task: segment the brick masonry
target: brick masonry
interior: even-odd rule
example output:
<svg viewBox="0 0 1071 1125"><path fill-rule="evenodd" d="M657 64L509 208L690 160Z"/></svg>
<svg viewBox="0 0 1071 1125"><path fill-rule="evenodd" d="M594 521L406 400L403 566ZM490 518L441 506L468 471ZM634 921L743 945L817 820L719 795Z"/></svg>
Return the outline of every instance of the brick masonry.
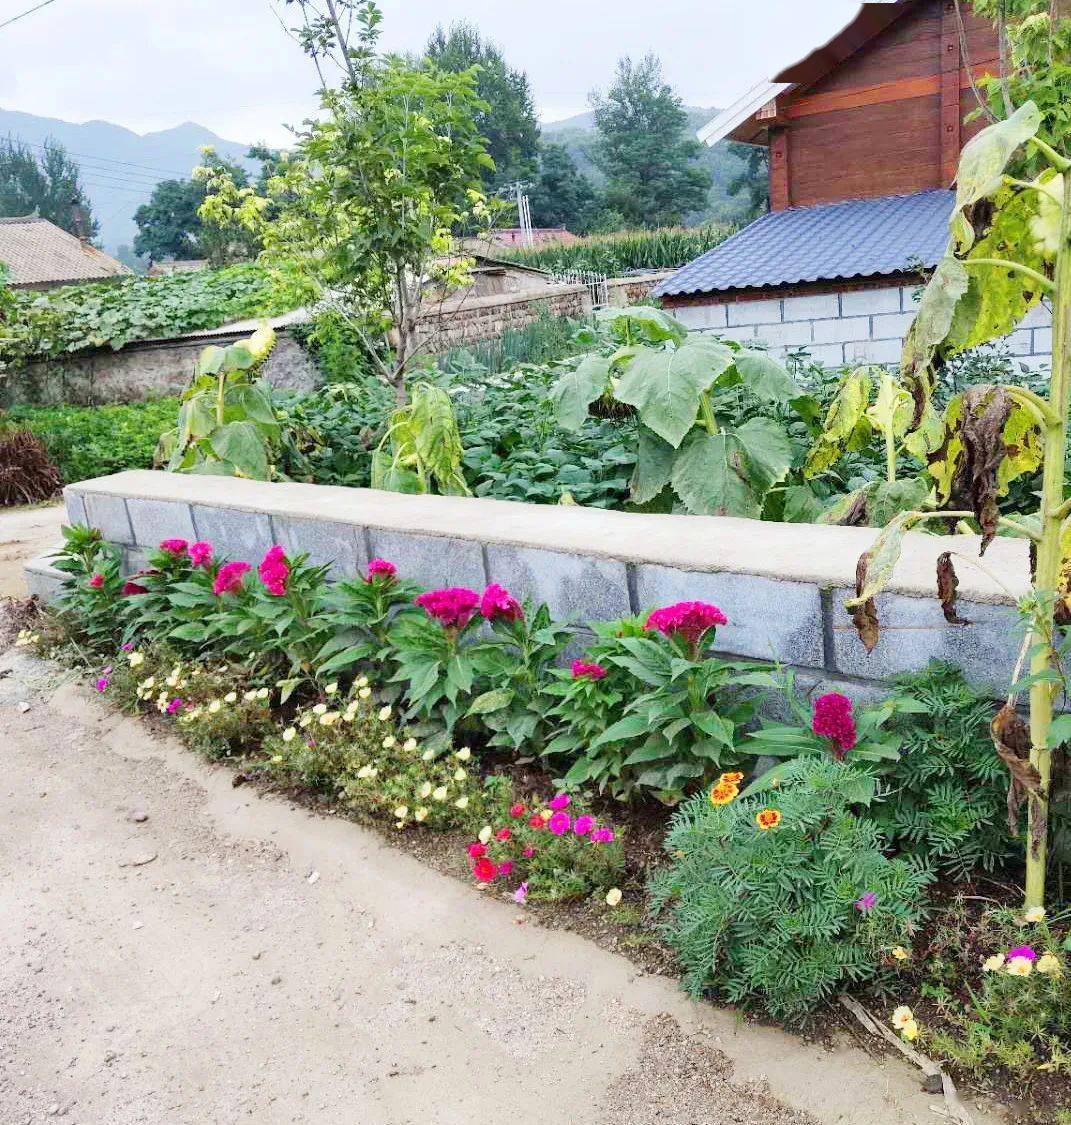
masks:
<svg viewBox="0 0 1071 1125"><path fill-rule="evenodd" d="M687 303L669 307L670 313L691 329L726 335L735 340L762 342L780 355L806 351L814 361L831 368L863 363L899 364L904 338L914 316L917 286L893 286L723 303ZM1050 368L1052 342L1051 313L1039 304L1005 340L1013 359L1033 370Z"/></svg>

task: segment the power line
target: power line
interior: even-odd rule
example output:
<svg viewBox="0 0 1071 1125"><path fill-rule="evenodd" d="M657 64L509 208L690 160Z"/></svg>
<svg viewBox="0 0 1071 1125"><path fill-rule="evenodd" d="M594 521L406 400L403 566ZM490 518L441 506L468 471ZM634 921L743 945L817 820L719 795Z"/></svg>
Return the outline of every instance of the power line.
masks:
<svg viewBox="0 0 1071 1125"><path fill-rule="evenodd" d="M68 155L103 163L119 165L156 173L160 173L171 176L180 176L189 179L190 171L180 172L173 169L167 169L93 155L80 153L65 149ZM26 141L17 136L9 134L9 138L29 147L41 150L46 150L48 146L39 143Z"/></svg>
<svg viewBox="0 0 1071 1125"><path fill-rule="evenodd" d="M12 17L0 24L0 30L55 2L55 0L43 0L43 2L13 17Z"/></svg>

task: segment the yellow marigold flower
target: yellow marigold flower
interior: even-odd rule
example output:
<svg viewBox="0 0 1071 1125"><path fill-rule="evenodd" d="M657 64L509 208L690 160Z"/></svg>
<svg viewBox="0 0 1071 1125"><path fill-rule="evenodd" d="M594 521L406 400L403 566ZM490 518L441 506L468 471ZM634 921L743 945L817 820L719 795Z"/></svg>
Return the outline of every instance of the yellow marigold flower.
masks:
<svg viewBox="0 0 1071 1125"><path fill-rule="evenodd" d="M207 709L209 713L214 714L218 713L222 707L222 702L218 699L213 699L208 705Z"/></svg>
<svg viewBox="0 0 1071 1125"><path fill-rule="evenodd" d="M433 787L431 782L427 781L420 786L418 792L418 796L422 798L427 798L431 793Z"/></svg>
<svg viewBox="0 0 1071 1125"><path fill-rule="evenodd" d="M605 897L606 904L611 907L615 907L622 901L622 891L618 888L615 887L608 891Z"/></svg>
<svg viewBox="0 0 1071 1125"><path fill-rule="evenodd" d="M1030 975L1033 970L1033 964L1029 958L1018 956L1009 959L1006 966L1005 971L1008 975L1023 977Z"/></svg>
<svg viewBox="0 0 1071 1125"><path fill-rule="evenodd" d="M1046 909L1042 906L1034 906L1029 908L1024 912L1023 919L1025 923L1037 923L1043 920L1046 915Z"/></svg>
<svg viewBox="0 0 1071 1125"><path fill-rule="evenodd" d="M490 825L487 825L482 828L478 834L478 838L479 842L486 845L490 841L493 831Z"/></svg>
<svg viewBox="0 0 1071 1125"><path fill-rule="evenodd" d="M231 704L237 702L237 691L231 691L224 696L224 702Z"/></svg>
<svg viewBox="0 0 1071 1125"><path fill-rule="evenodd" d="M418 807L414 812L414 819L419 822L425 820L428 814L428 809L424 807Z"/></svg>
<svg viewBox="0 0 1071 1125"><path fill-rule="evenodd" d="M1039 974L1048 975L1060 975L1061 971L1061 967L1059 959L1053 954L1046 952L1039 957L1034 967Z"/></svg>
<svg viewBox="0 0 1071 1125"><path fill-rule="evenodd" d="M909 960L911 955L907 949L901 946L896 946L890 951L893 958L901 962Z"/></svg>
<svg viewBox="0 0 1071 1125"><path fill-rule="evenodd" d="M735 785L744 779L744 773L737 771L723 773L718 781Z"/></svg>
<svg viewBox="0 0 1071 1125"><path fill-rule="evenodd" d="M911 1019L902 1027L900 1032L903 1039L909 1042L916 1040L919 1034L919 1026L915 1020Z"/></svg>
<svg viewBox="0 0 1071 1125"><path fill-rule="evenodd" d="M709 792L709 802L716 807L727 805L733 801L739 794L739 788L734 784L724 782L720 782L713 786Z"/></svg>
<svg viewBox="0 0 1071 1125"><path fill-rule="evenodd" d="M312 709L314 715L321 715L327 712L328 709L326 704L321 702L316 704Z"/></svg>
<svg viewBox="0 0 1071 1125"><path fill-rule="evenodd" d="M383 705L378 712L377 716L380 722L385 722L391 717L391 709L390 705Z"/></svg>
<svg viewBox="0 0 1071 1125"><path fill-rule="evenodd" d="M898 1030L903 1029L908 1023L914 1021L913 1012L909 1006L904 1005L896 1008L893 1012L890 1019L892 1026Z"/></svg>
<svg viewBox="0 0 1071 1125"><path fill-rule="evenodd" d="M462 762L467 761L471 758L471 749L468 747L463 747L455 753L455 757Z"/></svg>
<svg viewBox="0 0 1071 1125"><path fill-rule="evenodd" d="M282 735L283 741L287 743L293 741L296 736L296 729L291 726L284 731Z"/></svg>
<svg viewBox="0 0 1071 1125"><path fill-rule="evenodd" d="M455 807L460 810L464 810L468 807L469 800L469 796L461 796L454 803Z"/></svg>
<svg viewBox="0 0 1071 1125"><path fill-rule="evenodd" d="M332 682L325 687L325 694L328 696L332 696L338 692L338 686L337 682Z"/></svg>
<svg viewBox="0 0 1071 1125"><path fill-rule="evenodd" d="M384 749L392 749L396 744L396 740L393 735L389 735L384 737L381 744Z"/></svg>
<svg viewBox="0 0 1071 1125"><path fill-rule="evenodd" d="M781 822L783 818L781 813L778 809L767 808L757 813L755 819L756 823L761 830L767 831L777 827Z"/></svg>
<svg viewBox="0 0 1071 1125"><path fill-rule="evenodd" d="M433 800L437 802L445 801L448 791L448 787L445 785L435 787L431 795Z"/></svg>
<svg viewBox="0 0 1071 1125"><path fill-rule="evenodd" d="M358 695L360 699L368 699L371 695L371 689L366 686L359 688Z"/></svg>
<svg viewBox="0 0 1071 1125"><path fill-rule="evenodd" d="M982 966L984 972L996 972L1001 970L1005 964L1005 955L1002 953L996 953L985 959Z"/></svg>

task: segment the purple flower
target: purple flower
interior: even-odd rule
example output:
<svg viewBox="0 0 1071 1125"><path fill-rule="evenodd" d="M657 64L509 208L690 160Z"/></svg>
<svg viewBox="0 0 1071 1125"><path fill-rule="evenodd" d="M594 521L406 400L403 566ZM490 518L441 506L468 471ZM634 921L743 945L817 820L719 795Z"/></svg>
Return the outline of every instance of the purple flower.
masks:
<svg viewBox="0 0 1071 1125"><path fill-rule="evenodd" d="M109 686L110 681L105 675L96 680L95 684L95 688L98 693L102 693L106 691Z"/></svg>
<svg viewBox="0 0 1071 1125"><path fill-rule="evenodd" d="M873 909L877 901L877 896L875 892L867 891L855 901L854 906L857 910L864 914Z"/></svg>
<svg viewBox="0 0 1071 1125"><path fill-rule="evenodd" d="M1024 945L1010 949L1007 954L1007 958L1009 961L1017 957L1024 958L1032 962L1038 957L1032 947Z"/></svg>
<svg viewBox="0 0 1071 1125"><path fill-rule="evenodd" d="M166 705L166 714L173 715L183 708L184 704L183 700L180 698L174 698Z"/></svg>
<svg viewBox="0 0 1071 1125"><path fill-rule="evenodd" d="M594 825L594 821L591 815L584 815L578 816L573 826L573 830L576 835L581 836L587 835L592 829Z"/></svg>
<svg viewBox="0 0 1071 1125"><path fill-rule="evenodd" d="M606 827L599 827L592 832L590 838L592 842L598 844L605 843L609 843L613 841L615 837L613 830Z"/></svg>
<svg viewBox="0 0 1071 1125"><path fill-rule="evenodd" d="M571 823L571 819L568 814L563 811L559 811L554 814L547 823L547 827L550 832L557 836L562 836L569 828Z"/></svg>
<svg viewBox="0 0 1071 1125"><path fill-rule="evenodd" d="M121 647L122 651L127 652L131 652L134 648L134 644L131 642L125 642Z"/></svg>
<svg viewBox="0 0 1071 1125"><path fill-rule="evenodd" d="M570 802L570 798L568 794L564 793L559 793L548 803L548 807L553 811L558 811L563 810L569 806Z"/></svg>
<svg viewBox="0 0 1071 1125"><path fill-rule="evenodd" d="M513 893L513 900L520 905L525 905L528 891L528 882L524 880Z"/></svg>

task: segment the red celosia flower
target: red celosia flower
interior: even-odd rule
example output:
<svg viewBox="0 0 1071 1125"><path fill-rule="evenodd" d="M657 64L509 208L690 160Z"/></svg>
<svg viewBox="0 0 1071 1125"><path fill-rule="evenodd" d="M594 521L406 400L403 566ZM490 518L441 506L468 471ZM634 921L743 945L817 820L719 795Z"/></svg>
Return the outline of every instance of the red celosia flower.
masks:
<svg viewBox="0 0 1071 1125"><path fill-rule="evenodd" d="M857 744L857 734L851 700L842 694L834 692L816 698L813 706L812 731L817 735L829 738L833 744L832 750L835 758L840 759Z"/></svg>
<svg viewBox="0 0 1071 1125"><path fill-rule="evenodd" d="M377 557L370 560L368 566L367 571L366 580L370 582L377 578L387 580L391 580L395 578L397 571L396 565L382 558Z"/></svg>
<svg viewBox="0 0 1071 1125"><path fill-rule="evenodd" d="M473 865L473 874L478 881L488 883L494 880L499 871L496 864L485 856L477 859Z"/></svg>
<svg viewBox="0 0 1071 1125"><path fill-rule="evenodd" d="M105 579L102 573L97 572L93 574L89 580L88 585L94 589L100 589L104 584Z"/></svg>
<svg viewBox="0 0 1071 1125"><path fill-rule="evenodd" d="M428 616L448 628L464 628L471 620L480 600L475 591L461 586L428 591L415 598L415 603L425 610Z"/></svg>
<svg viewBox="0 0 1071 1125"><path fill-rule="evenodd" d="M512 818L517 819L523 816L525 812L525 807L523 803L517 802L510 807L509 814Z"/></svg>
<svg viewBox="0 0 1071 1125"><path fill-rule="evenodd" d="M258 575L271 596L285 596L290 570L286 557L285 550L282 546L274 545L267 551L258 567Z"/></svg>
<svg viewBox="0 0 1071 1125"><path fill-rule="evenodd" d="M189 555L191 562L194 567L206 567L211 563L213 552L213 548L210 542L204 541L200 541L193 544L189 547Z"/></svg>
<svg viewBox="0 0 1071 1125"><path fill-rule="evenodd" d="M539 813L531 815L528 821L528 825L530 828L538 830L543 828L545 823L544 819Z"/></svg>
<svg viewBox="0 0 1071 1125"><path fill-rule="evenodd" d="M658 631L667 636L681 636L693 647L697 646L701 639L709 629L728 623L726 616L718 607L708 603L691 601L678 603L655 610L649 616L645 625L646 630Z"/></svg>
<svg viewBox="0 0 1071 1125"><path fill-rule="evenodd" d="M510 839L512 835L512 831L507 826L494 831L495 838L501 841L505 841Z"/></svg>
<svg viewBox="0 0 1071 1125"><path fill-rule="evenodd" d="M123 586L121 591L123 596L130 596L146 594L148 592L147 588L131 579L126 581Z"/></svg>
<svg viewBox="0 0 1071 1125"><path fill-rule="evenodd" d="M242 561L236 561L224 564L216 576L213 586L213 593L218 596L240 590L243 584L245 574L252 569L249 563Z"/></svg>
<svg viewBox="0 0 1071 1125"><path fill-rule="evenodd" d="M580 679L585 678L595 681L600 680L606 676L607 672L605 668L600 664L579 659L573 661L571 667L572 679Z"/></svg>
<svg viewBox="0 0 1071 1125"><path fill-rule="evenodd" d="M485 590L480 601L480 611L483 617L490 620L520 621L524 618L523 610L519 602L503 587L496 583L491 583Z"/></svg>
<svg viewBox="0 0 1071 1125"><path fill-rule="evenodd" d="M469 857L473 859L478 859L486 855L487 849L483 843L477 841L469 844L467 849Z"/></svg>
<svg viewBox="0 0 1071 1125"><path fill-rule="evenodd" d="M177 558L186 554L188 549L188 542L184 539L176 538L166 539L159 544L160 550Z"/></svg>

